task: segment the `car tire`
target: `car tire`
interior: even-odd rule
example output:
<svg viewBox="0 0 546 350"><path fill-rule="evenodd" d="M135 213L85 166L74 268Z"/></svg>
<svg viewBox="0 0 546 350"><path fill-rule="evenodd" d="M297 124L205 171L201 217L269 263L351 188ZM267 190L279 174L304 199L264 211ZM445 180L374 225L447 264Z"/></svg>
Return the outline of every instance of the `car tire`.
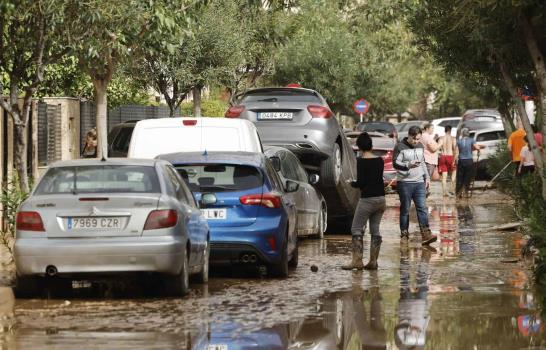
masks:
<svg viewBox="0 0 546 350"><path fill-rule="evenodd" d="M209 272L210 262L209 264L210 256L210 243L211 242L207 241L207 245L205 249L205 253L204 262L201 270L197 276L197 282L203 284L208 282L209 276Z"/></svg>
<svg viewBox="0 0 546 350"><path fill-rule="evenodd" d="M287 242L285 241L282 251L281 256L279 263L271 265L271 276L273 277L284 278L288 277L289 269L288 263L287 248Z"/></svg>
<svg viewBox="0 0 546 350"><path fill-rule="evenodd" d="M292 254L292 256L288 264L290 268L296 268L298 267L299 259L299 246L297 242L296 241L296 246L293 251Z"/></svg>
<svg viewBox="0 0 546 350"><path fill-rule="evenodd" d="M323 185L333 187L337 186L339 183L341 178L342 162L341 150L338 143L334 143L332 154L328 159L322 161L320 168L320 178Z"/></svg>
<svg viewBox="0 0 546 350"><path fill-rule="evenodd" d="M40 277L28 276L26 277L16 276L16 283L14 289L14 294L16 298L30 298L34 297L38 295L42 289L41 287L43 283L43 279Z"/></svg>
<svg viewBox="0 0 546 350"><path fill-rule="evenodd" d="M189 253L187 253L183 260L183 264L181 270L178 274L171 276L166 277L166 289L165 291L167 296L174 296L179 297L184 296L188 293L189 289L189 265L188 261L189 257Z"/></svg>
<svg viewBox="0 0 546 350"><path fill-rule="evenodd" d="M324 234L327 228L327 212L326 205L323 203L321 206L318 222L317 233L316 231L315 235L318 239L322 239L324 238Z"/></svg>

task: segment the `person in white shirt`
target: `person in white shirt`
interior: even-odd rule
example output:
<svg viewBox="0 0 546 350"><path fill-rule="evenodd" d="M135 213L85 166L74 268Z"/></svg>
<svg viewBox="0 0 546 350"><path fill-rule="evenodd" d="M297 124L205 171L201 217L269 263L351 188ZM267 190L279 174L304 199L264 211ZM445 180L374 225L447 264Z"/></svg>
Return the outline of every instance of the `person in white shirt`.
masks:
<svg viewBox="0 0 546 350"><path fill-rule="evenodd" d="M520 162L518 170L518 175L522 176L529 173L533 173L535 170L535 160L534 156L532 152L529 148L528 139L526 135L524 138L525 142L525 146L521 149L520 154Z"/></svg>

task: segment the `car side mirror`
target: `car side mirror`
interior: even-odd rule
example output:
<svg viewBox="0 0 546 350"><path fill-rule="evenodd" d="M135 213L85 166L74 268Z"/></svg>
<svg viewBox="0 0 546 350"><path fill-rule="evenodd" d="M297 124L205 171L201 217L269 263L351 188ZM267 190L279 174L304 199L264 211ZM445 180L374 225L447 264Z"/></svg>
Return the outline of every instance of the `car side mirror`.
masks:
<svg viewBox="0 0 546 350"><path fill-rule="evenodd" d="M279 172L281 169L281 162L279 157L275 156L269 158L273 167L276 172Z"/></svg>
<svg viewBox="0 0 546 350"><path fill-rule="evenodd" d="M296 192L299 188L299 184L296 182L289 180L287 180L285 186L285 191L288 193Z"/></svg>
<svg viewBox="0 0 546 350"><path fill-rule="evenodd" d="M395 137L394 133L389 133L388 136L390 138L394 138Z"/></svg>
<svg viewBox="0 0 546 350"><path fill-rule="evenodd" d="M211 193L204 193L206 194L202 194L200 202L200 204L203 208L204 207L215 204L217 202L217 198L215 194Z"/></svg>
<svg viewBox="0 0 546 350"><path fill-rule="evenodd" d="M319 182L320 178L319 175L315 174L310 174L309 177L309 182L311 185L315 185Z"/></svg>

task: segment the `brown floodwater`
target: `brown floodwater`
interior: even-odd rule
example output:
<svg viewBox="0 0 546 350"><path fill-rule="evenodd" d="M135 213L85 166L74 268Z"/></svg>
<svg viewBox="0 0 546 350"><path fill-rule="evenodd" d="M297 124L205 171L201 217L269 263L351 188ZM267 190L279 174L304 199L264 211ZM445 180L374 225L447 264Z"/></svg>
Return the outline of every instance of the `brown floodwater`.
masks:
<svg viewBox="0 0 546 350"><path fill-rule="evenodd" d="M22 348L94 348L133 349L137 348L230 350L237 349L511 349L546 347L538 300L530 284L531 271L519 258L523 241L522 233L490 231L486 228L515 220L511 206L504 203L480 204L433 201L429 209L432 231L440 236L432 249L421 248L417 235L413 235L408 248L400 248L397 225L398 208L388 207L382 226L384 240L377 272L360 272L342 271L339 266L348 260L349 235L329 235L322 241L310 239L300 241L300 266L285 280L262 278L257 270L216 270L206 286L193 285L189 296L183 299L148 298L141 295L137 287L123 291L109 290L78 290L48 299L15 300L5 277L0 276L0 319L0 349ZM412 230L416 230L416 218L412 215ZM311 265L318 266L318 272L310 272ZM369 235L364 242L369 245Z"/></svg>

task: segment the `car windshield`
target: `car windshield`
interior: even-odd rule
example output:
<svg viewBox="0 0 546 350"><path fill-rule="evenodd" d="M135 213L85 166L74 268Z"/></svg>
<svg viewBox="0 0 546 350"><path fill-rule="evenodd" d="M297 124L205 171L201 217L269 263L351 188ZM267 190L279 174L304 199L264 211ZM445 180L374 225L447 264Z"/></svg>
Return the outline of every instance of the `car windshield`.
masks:
<svg viewBox="0 0 546 350"><path fill-rule="evenodd" d="M242 165L220 164L198 164L196 165L177 165L176 168L179 173L186 181L192 191L212 191L216 192L231 191L237 191L246 190L263 186L263 178L260 171L256 168L252 166Z"/></svg>
<svg viewBox="0 0 546 350"><path fill-rule="evenodd" d="M361 131L374 131L383 133L387 134L393 132L393 126L389 124L385 123L379 123L373 122L371 123L363 123L358 125L358 129Z"/></svg>
<svg viewBox="0 0 546 350"><path fill-rule="evenodd" d="M39 183L35 193L37 195L62 194L70 193L74 194L81 193L161 193L156 169L152 166L108 165L102 166L88 166L58 167L50 168Z"/></svg>
<svg viewBox="0 0 546 350"><path fill-rule="evenodd" d="M312 92L303 90L293 89L289 89L285 90L279 90L248 92L241 97L240 103L257 102L302 102L311 103L322 104L322 102L318 96Z"/></svg>

